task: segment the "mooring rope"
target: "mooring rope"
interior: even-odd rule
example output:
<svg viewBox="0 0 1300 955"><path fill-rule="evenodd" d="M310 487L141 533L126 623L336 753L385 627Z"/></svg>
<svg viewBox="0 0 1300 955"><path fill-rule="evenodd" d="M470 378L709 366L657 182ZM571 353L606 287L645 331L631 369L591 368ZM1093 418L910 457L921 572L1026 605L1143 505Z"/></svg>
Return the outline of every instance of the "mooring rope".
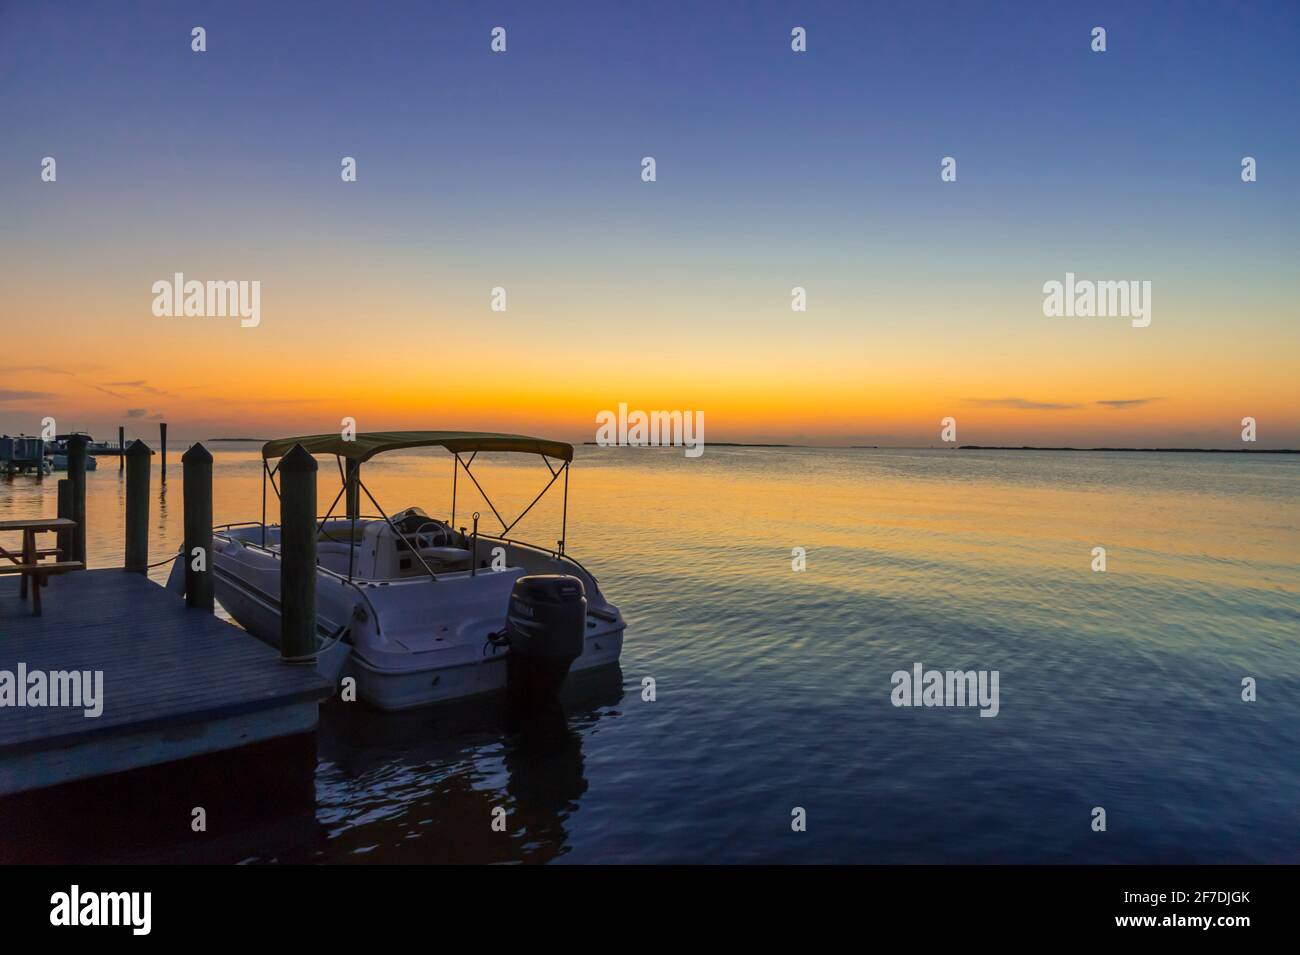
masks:
<svg viewBox="0 0 1300 955"><path fill-rule="evenodd" d="M330 649L340 641L349 627L346 623L339 626L333 634L310 654L291 657L281 657L282 662L291 664L306 663L315 663L318 655Z"/></svg>
<svg viewBox="0 0 1300 955"><path fill-rule="evenodd" d="M152 569L175 561L180 554L176 554L153 563L147 564L145 569ZM103 568L96 567L92 569L103 569L126 570L125 565L113 567Z"/></svg>

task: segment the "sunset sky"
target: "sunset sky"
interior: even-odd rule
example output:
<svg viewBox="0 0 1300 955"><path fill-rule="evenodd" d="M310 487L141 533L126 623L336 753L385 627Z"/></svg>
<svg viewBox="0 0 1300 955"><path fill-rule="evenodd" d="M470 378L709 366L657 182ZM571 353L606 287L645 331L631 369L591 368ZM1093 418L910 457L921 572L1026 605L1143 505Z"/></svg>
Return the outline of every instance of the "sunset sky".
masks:
<svg viewBox="0 0 1300 955"><path fill-rule="evenodd" d="M1257 418L1260 447L1300 447L1300 167L1300 7L1293 3L935 4L759 3L27 3L0 2L0 432L36 432L49 414L61 429L155 437L159 418L181 439L332 431L348 415L364 430L443 428L535 432L571 441L593 440L597 412L618 407L704 411L707 440L927 446L939 443L940 418L956 417L960 443L1240 447L1241 418ZM1127 318L1044 318L1042 286L1071 272L1092 280L1150 280L1154 291L1151 327L1134 329ZM242 329L237 318L154 317L152 284L179 271L188 278L261 281L261 325ZM791 27L807 27L808 53L790 51ZM1257 158L1258 182L1241 182L1241 157ZM493 26L507 28L507 53L488 49ZM957 158L958 181L940 182L942 157ZM791 312L791 287L807 288L808 311ZM342 157L357 158L358 182L340 180ZM206 27L208 52L191 52L192 27ZM508 311L489 310L492 287L507 289ZM641 181L641 157L656 158L658 182ZM1092 27L1107 28L1107 52L1091 52ZM40 180L45 156L57 159L57 182Z"/></svg>

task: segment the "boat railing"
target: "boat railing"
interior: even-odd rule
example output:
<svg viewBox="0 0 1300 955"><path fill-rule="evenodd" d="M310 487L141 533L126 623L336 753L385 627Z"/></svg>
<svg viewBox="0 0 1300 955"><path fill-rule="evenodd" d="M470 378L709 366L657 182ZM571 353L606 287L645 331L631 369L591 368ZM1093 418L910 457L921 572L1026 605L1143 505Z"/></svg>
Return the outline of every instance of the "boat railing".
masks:
<svg viewBox="0 0 1300 955"><path fill-rule="evenodd" d="M478 536L482 540L498 541L513 546L524 547L547 554L553 558L565 561L577 567L595 583L598 583L596 577L578 561L560 550L548 548L533 543L480 532Z"/></svg>
<svg viewBox="0 0 1300 955"><path fill-rule="evenodd" d="M555 559L565 561L576 567L598 584L597 578L584 566L574 558L562 551L526 541L499 536L480 531L478 535L479 539L500 542L511 546L528 548L548 555ZM262 521L251 520L214 525L214 530L228 530L245 527L262 527ZM320 566L321 572L355 586L355 582L345 576ZM247 540L240 540L243 544L279 556L279 552ZM384 520L379 515L358 515L358 520ZM323 522L329 515L317 518L318 524Z"/></svg>
<svg viewBox="0 0 1300 955"><path fill-rule="evenodd" d="M259 520L249 520L247 521L237 521L214 525L213 530L227 530L244 527L264 527L263 523ZM382 520L381 515L358 515L357 521L368 520ZM331 516L327 515L315 518L319 525ZM350 520L345 517L333 517L334 520L345 521Z"/></svg>
<svg viewBox="0 0 1300 955"><path fill-rule="evenodd" d="M218 568L214 568L215 572L251 594L277 613L282 612L282 603L279 598L263 590L247 580L241 580ZM321 645L317 647L317 652L328 649L342 638L349 626L347 622L336 626L327 621L323 622L318 615L316 627L317 637ZM376 633L378 633L378 622L376 617Z"/></svg>
<svg viewBox="0 0 1300 955"><path fill-rule="evenodd" d="M355 590L365 603L372 617L375 621L376 633L379 626L377 616L366 592L354 579L336 572L318 563L316 573L325 575ZM282 555L280 551L251 540L240 539L239 543L243 546L265 553L277 560L282 560ZM261 527L261 521L247 521L245 522L233 522L215 526L213 530L228 529L239 527Z"/></svg>
<svg viewBox="0 0 1300 955"><path fill-rule="evenodd" d="M242 521L230 522L222 524L217 524L213 526L213 531L226 530L243 527L258 527L262 526L262 522L255 520L250 521Z"/></svg>

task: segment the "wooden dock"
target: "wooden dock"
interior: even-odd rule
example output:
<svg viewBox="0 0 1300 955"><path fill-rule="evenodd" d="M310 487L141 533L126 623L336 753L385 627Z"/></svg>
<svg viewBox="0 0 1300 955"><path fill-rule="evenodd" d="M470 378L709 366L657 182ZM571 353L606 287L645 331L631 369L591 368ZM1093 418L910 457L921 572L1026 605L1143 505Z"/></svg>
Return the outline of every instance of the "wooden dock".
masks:
<svg viewBox="0 0 1300 955"><path fill-rule="evenodd" d="M8 671L11 689L22 664L27 672L102 671L102 714L87 718L82 707L0 705L0 796L165 763L315 730L319 703L332 689L313 667L283 663L278 653L247 633L186 602L140 574L117 569L80 571L49 580L43 616L33 616L14 578L0 579L0 681Z"/></svg>

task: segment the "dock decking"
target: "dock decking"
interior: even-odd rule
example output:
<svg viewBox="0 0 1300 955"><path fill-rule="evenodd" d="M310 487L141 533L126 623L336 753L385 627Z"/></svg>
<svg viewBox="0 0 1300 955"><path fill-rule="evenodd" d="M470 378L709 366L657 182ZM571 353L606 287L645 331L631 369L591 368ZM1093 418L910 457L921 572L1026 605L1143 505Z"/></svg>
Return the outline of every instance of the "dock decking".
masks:
<svg viewBox="0 0 1300 955"><path fill-rule="evenodd" d="M102 714L88 718L81 707L0 705L0 795L148 766L313 730L318 720L318 704L332 689L313 667L283 664L275 651L240 629L199 610L143 576L118 569L80 571L49 580L43 617L32 616L28 603L19 597L17 579L0 577L0 681L8 670L11 688L23 663L27 672L102 671Z"/></svg>

